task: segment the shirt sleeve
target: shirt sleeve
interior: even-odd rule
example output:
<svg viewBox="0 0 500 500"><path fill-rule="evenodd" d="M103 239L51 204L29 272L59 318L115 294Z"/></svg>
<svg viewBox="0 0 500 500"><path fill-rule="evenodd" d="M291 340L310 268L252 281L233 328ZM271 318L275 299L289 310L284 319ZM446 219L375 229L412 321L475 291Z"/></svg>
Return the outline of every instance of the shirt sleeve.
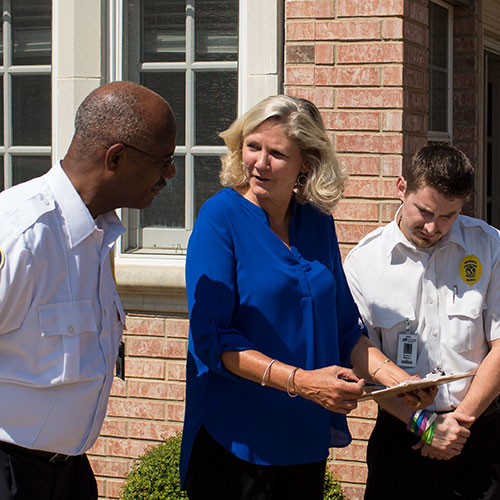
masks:
<svg viewBox="0 0 500 500"><path fill-rule="evenodd" d="M342 366L351 366L350 359L352 350L362 334L367 335L365 326L362 321L356 304L349 288L343 268L337 238L334 230L334 247L335 251L334 272L337 287L336 302L338 323L339 339L339 347Z"/></svg>
<svg viewBox="0 0 500 500"><path fill-rule="evenodd" d="M356 267L356 258L351 252L347 257L344 263L344 271L352 296L356 304L369 337L377 348L381 349L381 338L379 333L372 324L369 308L363 293L357 276Z"/></svg>
<svg viewBox="0 0 500 500"><path fill-rule="evenodd" d="M32 299L34 284L34 279L31 272L32 259L31 252L26 244L24 234L19 235L15 238L9 237L5 237L5 232L0 235L0 308L0 334L5 334L20 328L24 320L31 303Z"/></svg>
<svg viewBox="0 0 500 500"><path fill-rule="evenodd" d="M231 378L236 376L225 370L219 355L227 351L241 351L256 348L241 332L234 328L232 319L234 310L237 305L236 263L230 222L222 210L216 210L210 205L204 206L198 216L188 247L186 263L186 282L192 347L196 356L213 371Z"/></svg>
<svg viewBox="0 0 500 500"><path fill-rule="evenodd" d="M497 256L496 261L492 269L489 280L489 284L486 297L486 309L484 313L484 324L486 339L490 341L500 338L500 252L497 251Z"/></svg>

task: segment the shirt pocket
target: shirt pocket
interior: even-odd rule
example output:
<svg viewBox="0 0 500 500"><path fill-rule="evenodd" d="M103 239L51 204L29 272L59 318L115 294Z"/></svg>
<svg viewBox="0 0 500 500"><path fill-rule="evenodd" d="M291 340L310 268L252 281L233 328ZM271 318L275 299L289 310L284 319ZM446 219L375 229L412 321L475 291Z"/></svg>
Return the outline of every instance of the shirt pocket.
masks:
<svg viewBox="0 0 500 500"><path fill-rule="evenodd" d="M464 353L474 350L483 346L485 341L483 322L483 312L487 307L482 295L478 292L474 290L468 291L460 295L454 293L450 290L447 295L446 304L446 309L448 320L446 343L451 349L459 353Z"/></svg>
<svg viewBox="0 0 500 500"><path fill-rule="evenodd" d="M43 384L50 385L79 381L86 370L85 361L95 364L102 356L100 348L94 311L89 299L53 304L47 304L39 306L39 315L41 331L38 361Z"/></svg>
<svg viewBox="0 0 500 500"><path fill-rule="evenodd" d="M410 327L412 334L415 330L415 320L416 318L413 303L409 298L403 298L376 304L371 305L371 311L372 323L375 328L381 332L381 336L382 348L386 353L397 352L397 343L399 333L407 331L405 321L407 318L411 323Z"/></svg>

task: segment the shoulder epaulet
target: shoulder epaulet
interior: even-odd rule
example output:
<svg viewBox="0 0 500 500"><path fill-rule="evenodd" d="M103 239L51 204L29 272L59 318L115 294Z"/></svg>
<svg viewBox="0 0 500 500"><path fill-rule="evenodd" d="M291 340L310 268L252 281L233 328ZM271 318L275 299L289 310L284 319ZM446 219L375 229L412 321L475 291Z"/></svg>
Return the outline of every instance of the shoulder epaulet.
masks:
<svg viewBox="0 0 500 500"><path fill-rule="evenodd" d="M500 239L500 231L486 222L480 219L463 215L460 215L461 222L464 227L476 227L481 229L481 230L497 239Z"/></svg>

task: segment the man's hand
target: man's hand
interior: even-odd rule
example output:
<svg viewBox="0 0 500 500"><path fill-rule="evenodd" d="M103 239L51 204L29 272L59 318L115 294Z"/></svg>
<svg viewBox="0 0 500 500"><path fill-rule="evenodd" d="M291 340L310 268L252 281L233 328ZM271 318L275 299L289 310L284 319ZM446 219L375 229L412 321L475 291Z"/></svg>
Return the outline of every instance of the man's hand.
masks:
<svg viewBox="0 0 500 500"><path fill-rule="evenodd" d="M474 422L475 418L470 416L454 412L437 416L434 436L430 445L421 441L412 448L421 451L422 456L442 460L448 460L460 454L470 434L468 427Z"/></svg>

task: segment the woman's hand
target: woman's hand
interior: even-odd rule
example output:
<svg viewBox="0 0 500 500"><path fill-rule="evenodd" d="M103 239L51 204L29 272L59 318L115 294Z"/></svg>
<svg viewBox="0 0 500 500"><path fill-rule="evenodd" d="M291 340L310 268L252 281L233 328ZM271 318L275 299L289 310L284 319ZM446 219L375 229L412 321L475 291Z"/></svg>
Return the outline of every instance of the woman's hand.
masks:
<svg viewBox="0 0 500 500"><path fill-rule="evenodd" d="M424 409L432 403L439 389L435 386L433 386L424 389L420 389L398 395L409 407L415 410ZM412 379L417 379L420 377L412 377Z"/></svg>
<svg viewBox="0 0 500 500"><path fill-rule="evenodd" d="M350 369L337 366L331 366L325 368L313 370L299 370L295 373L293 386L295 393L318 404L331 411L344 414L347 414L357 407L357 399L362 395L365 382L361 379Z"/></svg>

